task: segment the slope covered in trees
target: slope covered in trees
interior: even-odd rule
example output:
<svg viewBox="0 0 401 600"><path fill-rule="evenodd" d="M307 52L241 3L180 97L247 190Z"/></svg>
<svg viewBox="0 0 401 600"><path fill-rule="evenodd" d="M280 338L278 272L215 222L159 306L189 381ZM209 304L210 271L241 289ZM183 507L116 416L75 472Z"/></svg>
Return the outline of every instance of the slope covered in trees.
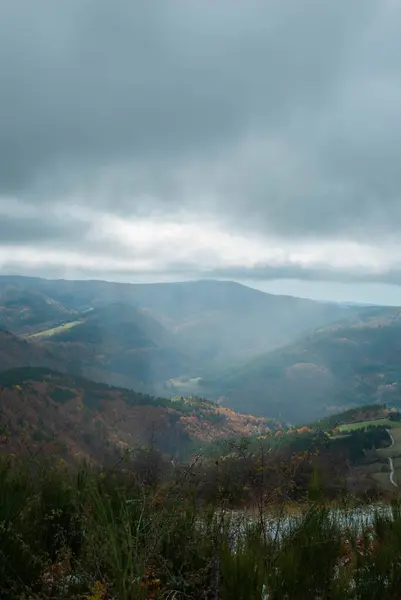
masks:
<svg viewBox="0 0 401 600"><path fill-rule="evenodd" d="M263 434L276 428L276 423L272 420L239 414L199 398L178 398L171 400L98 383L70 374L63 374L46 368L26 367L0 372L0 423L6 440L2 446L2 451L9 453L13 447L16 454L44 442L57 449L64 458L77 460L87 458L98 462L118 455L128 449L151 444L160 451L175 457L189 452L194 445L222 437Z"/></svg>
<svg viewBox="0 0 401 600"><path fill-rule="evenodd" d="M245 406L253 413L278 417L294 422L303 422L354 406L370 403L399 403L401 387L401 314L399 309L372 309L365 318L353 323L343 323L320 330L291 344L234 368L210 380L204 380L204 394L207 390L211 395L222 396L228 405L238 410Z"/></svg>

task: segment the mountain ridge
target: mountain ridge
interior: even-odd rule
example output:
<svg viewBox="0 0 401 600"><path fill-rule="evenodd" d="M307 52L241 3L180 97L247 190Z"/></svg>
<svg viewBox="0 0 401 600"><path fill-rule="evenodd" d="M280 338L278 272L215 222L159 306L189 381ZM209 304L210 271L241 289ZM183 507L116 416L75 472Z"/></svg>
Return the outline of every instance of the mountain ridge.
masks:
<svg viewBox="0 0 401 600"><path fill-rule="evenodd" d="M46 294L75 313L89 307L94 308L118 302L144 310L173 335L177 348L193 355L201 366L207 362L223 363L230 359L251 356L284 344L311 329L354 316L360 309L334 305L283 295L279 296L263 292L235 282L211 280L202 280L185 282L138 284L96 281L52 280L0 276L0 289L12 285L22 289Z"/></svg>

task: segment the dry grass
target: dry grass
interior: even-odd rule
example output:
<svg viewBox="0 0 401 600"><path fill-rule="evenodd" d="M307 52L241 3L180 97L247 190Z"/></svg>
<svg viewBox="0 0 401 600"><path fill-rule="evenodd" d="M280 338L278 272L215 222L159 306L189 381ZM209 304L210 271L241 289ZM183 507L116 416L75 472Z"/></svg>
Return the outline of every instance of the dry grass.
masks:
<svg viewBox="0 0 401 600"><path fill-rule="evenodd" d="M42 338L51 337L55 335L71 328L82 323L81 319L76 321L73 321L65 323L59 326L36 333L25 336L28 339L38 339Z"/></svg>

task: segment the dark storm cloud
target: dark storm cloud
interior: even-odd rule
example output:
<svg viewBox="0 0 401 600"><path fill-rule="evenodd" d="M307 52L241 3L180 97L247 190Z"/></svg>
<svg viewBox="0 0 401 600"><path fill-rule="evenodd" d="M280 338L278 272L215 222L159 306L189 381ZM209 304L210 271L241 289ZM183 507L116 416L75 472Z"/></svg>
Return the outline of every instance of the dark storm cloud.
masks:
<svg viewBox="0 0 401 600"><path fill-rule="evenodd" d="M395 3L366 1L361 3L286 0L242 2L228 0L193 2L179 0L155 3L147 1L70 0L56 3L50 0L15 0L3 3L0 24L0 71L2 75L0 125L0 184L3 191L26 195L39 184L52 195L83 186L97 203L104 202L124 212L148 210L136 198L150 193L159 204L191 204L192 190L205 192L195 200L197 210L213 210L206 202L212 192L218 195L221 216L282 234L317 234L360 225L359 212L366 204L375 212L379 195L388 210L398 198L399 178L394 151L400 138L397 94L400 13ZM104 185L100 195L95 185L99 177ZM102 177L109 172L109 190Z"/></svg>
<svg viewBox="0 0 401 600"><path fill-rule="evenodd" d="M38 216L36 217L18 217L7 215L0 215L0 241L1 245L15 246L29 245L42 246L51 243L60 245L83 241L90 228L88 224L67 219L58 219L54 217L50 219Z"/></svg>
<svg viewBox="0 0 401 600"><path fill-rule="evenodd" d="M393 0L353 2L338 0L330 3L319 0L167 0L156 2L149 0L5 0L0 11L0 194L22 199L27 205L40 207L37 218L0 216L0 237L2 245L66 246L89 253L126 257L133 250L95 236L97 224L54 217L53 208L73 200L87 208L126 216L156 214L174 219L180 210L214 217L233 233L238 231L297 242L310 238L351 239L379 243L401 233L401 171L398 165L401 145L401 4ZM376 273L285 265L202 271L201 256L198 265L170 264L169 273L262 279L289 277L348 280L379 277L399 282L398 270ZM155 247L153 273L157 274L157 251Z"/></svg>

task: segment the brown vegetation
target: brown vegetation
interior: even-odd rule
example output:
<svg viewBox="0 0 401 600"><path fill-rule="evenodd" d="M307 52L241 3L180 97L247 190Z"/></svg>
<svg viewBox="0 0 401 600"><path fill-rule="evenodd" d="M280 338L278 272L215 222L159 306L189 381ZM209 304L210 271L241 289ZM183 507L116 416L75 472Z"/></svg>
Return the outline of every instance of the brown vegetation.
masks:
<svg viewBox="0 0 401 600"><path fill-rule="evenodd" d="M0 424L3 429L4 450L18 453L21 447L29 447L33 452L45 443L50 447L56 446L64 457L101 461L125 449L146 445L152 440L161 451L171 455L182 455L197 443L233 436L256 435L270 431L275 424L269 420L236 413L230 410L196 398L180 399L175 402L105 385L95 383L81 378L41 369L19 369L2 374L3 383L0 412Z"/></svg>

